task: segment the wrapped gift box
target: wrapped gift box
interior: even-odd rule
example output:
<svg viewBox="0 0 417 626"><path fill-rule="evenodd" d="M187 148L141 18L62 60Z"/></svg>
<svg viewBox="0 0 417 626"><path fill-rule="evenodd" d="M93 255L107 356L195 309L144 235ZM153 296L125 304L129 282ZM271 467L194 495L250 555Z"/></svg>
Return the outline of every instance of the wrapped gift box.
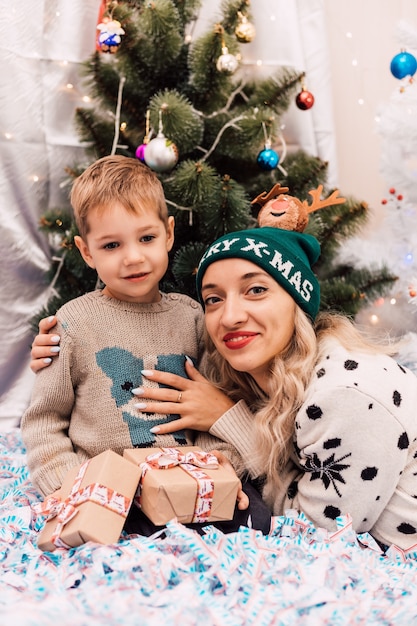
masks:
<svg viewBox="0 0 417 626"><path fill-rule="evenodd" d="M209 455L212 463L187 467L193 463L180 462L190 455L207 455L197 446L182 446L178 448L151 448L125 449L123 457L142 468L142 476L134 502L153 523L159 526L165 525L169 520L176 518L180 523L227 521L233 518L237 494L240 482L236 476L219 465L213 455ZM180 463L172 465L172 455L179 455ZM151 462L146 460L159 455L160 458ZM213 466L213 458L216 466Z"/></svg>
<svg viewBox="0 0 417 626"><path fill-rule="evenodd" d="M38 537L38 547L45 551L52 551L59 547L75 547L89 541L105 544L110 544L118 541L129 509L133 501L141 475L140 468L115 452L108 450L94 457L82 465L74 468L67 474L60 491L60 500L49 497L42 503L35 505L36 514L47 515L47 520Z"/></svg>

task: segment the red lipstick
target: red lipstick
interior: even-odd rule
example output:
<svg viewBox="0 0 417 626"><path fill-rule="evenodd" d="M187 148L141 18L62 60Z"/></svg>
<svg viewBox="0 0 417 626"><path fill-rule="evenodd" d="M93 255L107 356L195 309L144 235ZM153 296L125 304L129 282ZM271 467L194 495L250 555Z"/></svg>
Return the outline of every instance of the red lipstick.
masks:
<svg viewBox="0 0 417 626"><path fill-rule="evenodd" d="M223 341L227 348L233 350L237 350L246 347L258 334L258 333L247 331L237 331L235 332L229 332L223 337Z"/></svg>

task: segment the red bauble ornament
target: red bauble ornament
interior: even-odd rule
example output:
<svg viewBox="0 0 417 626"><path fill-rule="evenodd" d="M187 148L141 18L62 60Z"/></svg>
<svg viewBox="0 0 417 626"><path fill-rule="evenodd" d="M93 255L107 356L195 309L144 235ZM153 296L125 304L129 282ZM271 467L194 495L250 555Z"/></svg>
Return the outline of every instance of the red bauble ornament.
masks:
<svg viewBox="0 0 417 626"><path fill-rule="evenodd" d="M301 110L306 110L310 109L313 105L315 100L313 94L307 90L305 89L301 89L303 90L297 94L296 99L296 103L297 107Z"/></svg>

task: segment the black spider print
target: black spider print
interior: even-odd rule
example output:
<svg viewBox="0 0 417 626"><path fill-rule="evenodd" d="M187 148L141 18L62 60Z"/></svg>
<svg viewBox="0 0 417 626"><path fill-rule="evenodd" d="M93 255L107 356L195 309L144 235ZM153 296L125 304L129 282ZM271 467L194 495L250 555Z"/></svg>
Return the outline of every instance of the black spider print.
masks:
<svg viewBox="0 0 417 626"><path fill-rule="evenodd" d="M317 372L316 374L318 379L319 378L320 378L324 376L326 372L324 368L320 368Z"/></svg>
<svg viewBox="0 0 417 626"><path fill-rule="evenodd" d="M359 363L353 360L346 360L344 363L344 368L347 370L353 370L357 368Z"/></svg>
<svg viewBox="0 0 417 626"><path fill-rule="evenodd" d="M337 481L341 483L346 484L341 472L349 468L350 464L342 464L341 461L351 456L351 452L338 459L335 459L335 454L330 455L325 461L321 461L315 452L313 456L308 458L304 466L304 470L307 472L311 472L311 481L321 479L326 490L332 484L338 496L342 497L337 485Z"/></svg>
<svg viewBox="0 0 417 626"><path fill-rule="evenodd" d="M398 366L401 371L406 374L407 373L404 367L398 363L397 364Z"/></svg>

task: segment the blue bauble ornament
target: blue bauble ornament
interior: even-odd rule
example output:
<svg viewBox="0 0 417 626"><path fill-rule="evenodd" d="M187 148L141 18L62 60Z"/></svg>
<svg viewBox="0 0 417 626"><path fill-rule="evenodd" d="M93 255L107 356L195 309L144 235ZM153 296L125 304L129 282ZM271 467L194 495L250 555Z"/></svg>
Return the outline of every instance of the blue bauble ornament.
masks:
<svg viewBox="0 0 417 626"><path fill-rule="evenodd" d="M279 156L272 148L266 147L257 155L257 163L261 169L266 170L271 170L276 168L279 162Z"/></svg>
<svg viewBox="0 0 417 626"><path fill-rule="evenodd" d="M390 67L391 72L395 78L402 79L407 76L413 76L417 69L417 61L413 54L403 51L393 57Z"/></svg>

